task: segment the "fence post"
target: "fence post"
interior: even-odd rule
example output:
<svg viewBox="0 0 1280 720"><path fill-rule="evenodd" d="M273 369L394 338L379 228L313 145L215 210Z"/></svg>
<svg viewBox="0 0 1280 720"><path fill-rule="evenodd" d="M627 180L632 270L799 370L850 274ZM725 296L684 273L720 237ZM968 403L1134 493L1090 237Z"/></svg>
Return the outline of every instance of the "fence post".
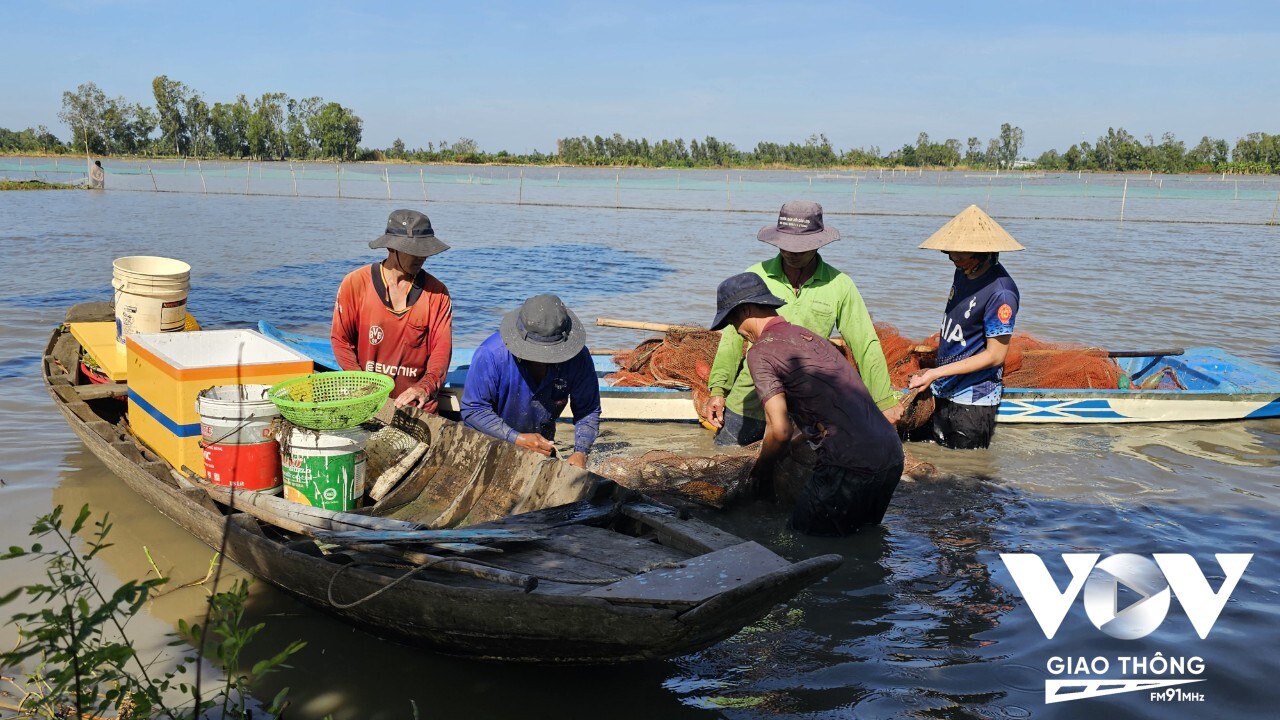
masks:
<svg viewBox="0 0 1280 720"><path fill-rule="evenodd" d="M392 199L392 195L391 188L389 180L389 169L384 165L384 180L386 185L388 200Z"/></svg>
<svg viewBox="0 0 1280 720"><path fill-rule="evenodd" d="M1126 177L1122 193L1122 200L1120 208L1120 222L1123 222L1124 218L1124 212L1125 204L1127 196L1127 191L1128 179Z"/></svg>
<svg viewBox="0 0 1280 720"><path fill-rule="evenodd" d="M518 195L518 200L517 204L522 206L522 197L523 175L523 168L520 168L519 174Z"/></svg>
<svg viewBox="0 0 1280 720"><path fill-rule="evenodd" d="M197 160L198 169L198 173L201 181L202 189L202 194L207 194L207 189L204 177L202 171L202 164L200 160Z"/></svg>
<svg viewBox="0 0 1280 720"><path fill-rule="evenodd" d="M726 174L726 209L731 209L731 189L730 178L729 174Z"/></svg>
<svg viewBox="0 0 1280 720"><path fill-rule="evenodd" d="M335 167L335 172L337 180L337 197L340 198L342 197L341 190L341 164L337 164Z"/></svg>
<svg viewBox="0 0 1280 720"><path fill-rule="evenodd" d="M859 182L859 178L855 175L855 186L853 192L852 199L852 203L851 214L856 214L856 201L858 189Z"/></svg>
<svg viewBox="0 0 1280 720"><path fill-rule="evenodd" d="M988 176L988 187L987 191L986 200L984 204L984 211L989 210L989 204L991 192L992 181L992 177Z"/></svg>
<svg viewBox="0 0 1280 720"><path fill-rule="evenodd" d="M252 160L246 162L246 182L244 194L248 194L250 190L251 168Z"/></svg>
<svg viewBox="0 0 1280 720"><path fill-rule="evenodd" d="M620 173L615 174L615 209L619 207L620 203Z"/></svg>
<svg viewBox="0 0 1280 720"><path fill-rule="evenodd" d="M290 166L291 178L292 180L295 197L298 197L298 192L296 180L296 176L291 160L289 164Z"/></svg>
<svg viewBox="0 0 1280 720"><path fill-rule="evenodd" d="M424 169L420 168L420 181L422 189L423 199L424 203L428 202L428 198L426 184L425 182Z"/></svg>

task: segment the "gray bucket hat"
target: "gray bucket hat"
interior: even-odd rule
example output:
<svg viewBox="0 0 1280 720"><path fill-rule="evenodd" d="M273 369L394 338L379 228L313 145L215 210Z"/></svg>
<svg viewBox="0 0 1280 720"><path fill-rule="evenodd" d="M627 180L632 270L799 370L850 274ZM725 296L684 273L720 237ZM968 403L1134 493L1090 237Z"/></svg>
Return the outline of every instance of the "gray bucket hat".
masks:
<svg viewBox="0 0 1280 720"><path fill-rule="evenodd" d="M782 206L776 225L767 226L760 230L757 236L759 240L789 252L804 252L815 250L840 238L839 232L833 228L826 228L823 221L823 211L820 204L807 201L789 201Z"/></svg>
<svg viewBox="0 0 1280 720"><path fill-rule="evenodd" d="M436 237L429 218L424 214L413 210L399 209L392 212L388 218L385 233L379 237L369 242L369 248L388 248L418 257L429 257L449 249L448 245Z"/></svg>
<svg viewBox="0 0 1280 720"><path fill-rule="evenodd" d="M727 324L728 315L738 306L744 304L755 304L773 307L781 307L787 303L771 293L762 277L754 273L745 272L730 277L719 284L717 292L717 312L709 329L719 330Z"/></svg>
<svg viewBox="0 0 1280 720"><path fill-rule="evenodd" d="M527 299L520 308L505 315L500 326L500 334L504 344L513 355L524 360L552 364L564 362L573 358L585 347L585 329L578 317L564 305L556 295L542 294Z"/></svg>

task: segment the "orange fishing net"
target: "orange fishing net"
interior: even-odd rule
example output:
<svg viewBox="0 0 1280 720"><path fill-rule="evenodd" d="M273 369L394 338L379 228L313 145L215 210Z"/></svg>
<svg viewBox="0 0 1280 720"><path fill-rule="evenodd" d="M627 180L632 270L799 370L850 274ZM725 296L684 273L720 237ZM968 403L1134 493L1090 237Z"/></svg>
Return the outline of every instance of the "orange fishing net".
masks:
<svg viewBox="0 0 1280 720"><path fill-rule="evenodd" d="M673 328L662 337L648 339L632 350L616 354L613 358L620 370L607 376L611 384L618 387L648 387L652 386L689 388L693 393L695 406L701 414L709 397L708 380L712 363L719 345L720 335L718 331Z"/></svg>

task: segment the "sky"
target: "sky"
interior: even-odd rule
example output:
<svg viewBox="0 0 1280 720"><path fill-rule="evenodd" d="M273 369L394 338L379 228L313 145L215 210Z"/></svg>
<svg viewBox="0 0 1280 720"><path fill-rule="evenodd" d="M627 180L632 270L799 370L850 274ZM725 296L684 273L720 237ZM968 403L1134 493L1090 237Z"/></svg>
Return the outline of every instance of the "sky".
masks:
<svg viewBox="0 0 1280 720"><path fill-rule="evenodd" d="M554 152L556 138L599 134L651 139L715 137L748 150L759 141L802 142L812 134L825 133L837 150L878 147L882 153L915 142L922 131L933 141L995 138L1005 121L1024 130L1026 157L1095 138L1121 126L1139 139L1171 132L1192 147L1205 135L1234 142L1249 132L1280 133L1280 3L1184 0L868 2L615 2L358 1L350 0L185 2L181 0L0 0L0 39L7 65L0 73L0 126L16 130L44 124L65 141L70 133L57 118L63 92L93 81L109 96L154 106L150 80L162 73L199 91L209 104L275 92L339 102L364 119L363 146L386 148L398 137L410 148L470 137L485 151Z"/></svg>

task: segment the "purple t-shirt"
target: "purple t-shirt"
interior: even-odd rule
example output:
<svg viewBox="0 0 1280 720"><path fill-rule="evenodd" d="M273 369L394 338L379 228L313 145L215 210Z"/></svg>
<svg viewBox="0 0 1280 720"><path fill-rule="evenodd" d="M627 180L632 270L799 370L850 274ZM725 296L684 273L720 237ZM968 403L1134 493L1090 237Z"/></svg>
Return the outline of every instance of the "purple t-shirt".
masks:
<svg viewBox="0 0 1280 720"><path fill-rule="evenodd" d="M758 395L762 403L780 393L785 394L789 413L814 445L820 463L869 472L885 470L903 460L902 446L895 429L876 406L856 370L827 338L779 318L770 321L747 352L747 363Z"/></svg>

